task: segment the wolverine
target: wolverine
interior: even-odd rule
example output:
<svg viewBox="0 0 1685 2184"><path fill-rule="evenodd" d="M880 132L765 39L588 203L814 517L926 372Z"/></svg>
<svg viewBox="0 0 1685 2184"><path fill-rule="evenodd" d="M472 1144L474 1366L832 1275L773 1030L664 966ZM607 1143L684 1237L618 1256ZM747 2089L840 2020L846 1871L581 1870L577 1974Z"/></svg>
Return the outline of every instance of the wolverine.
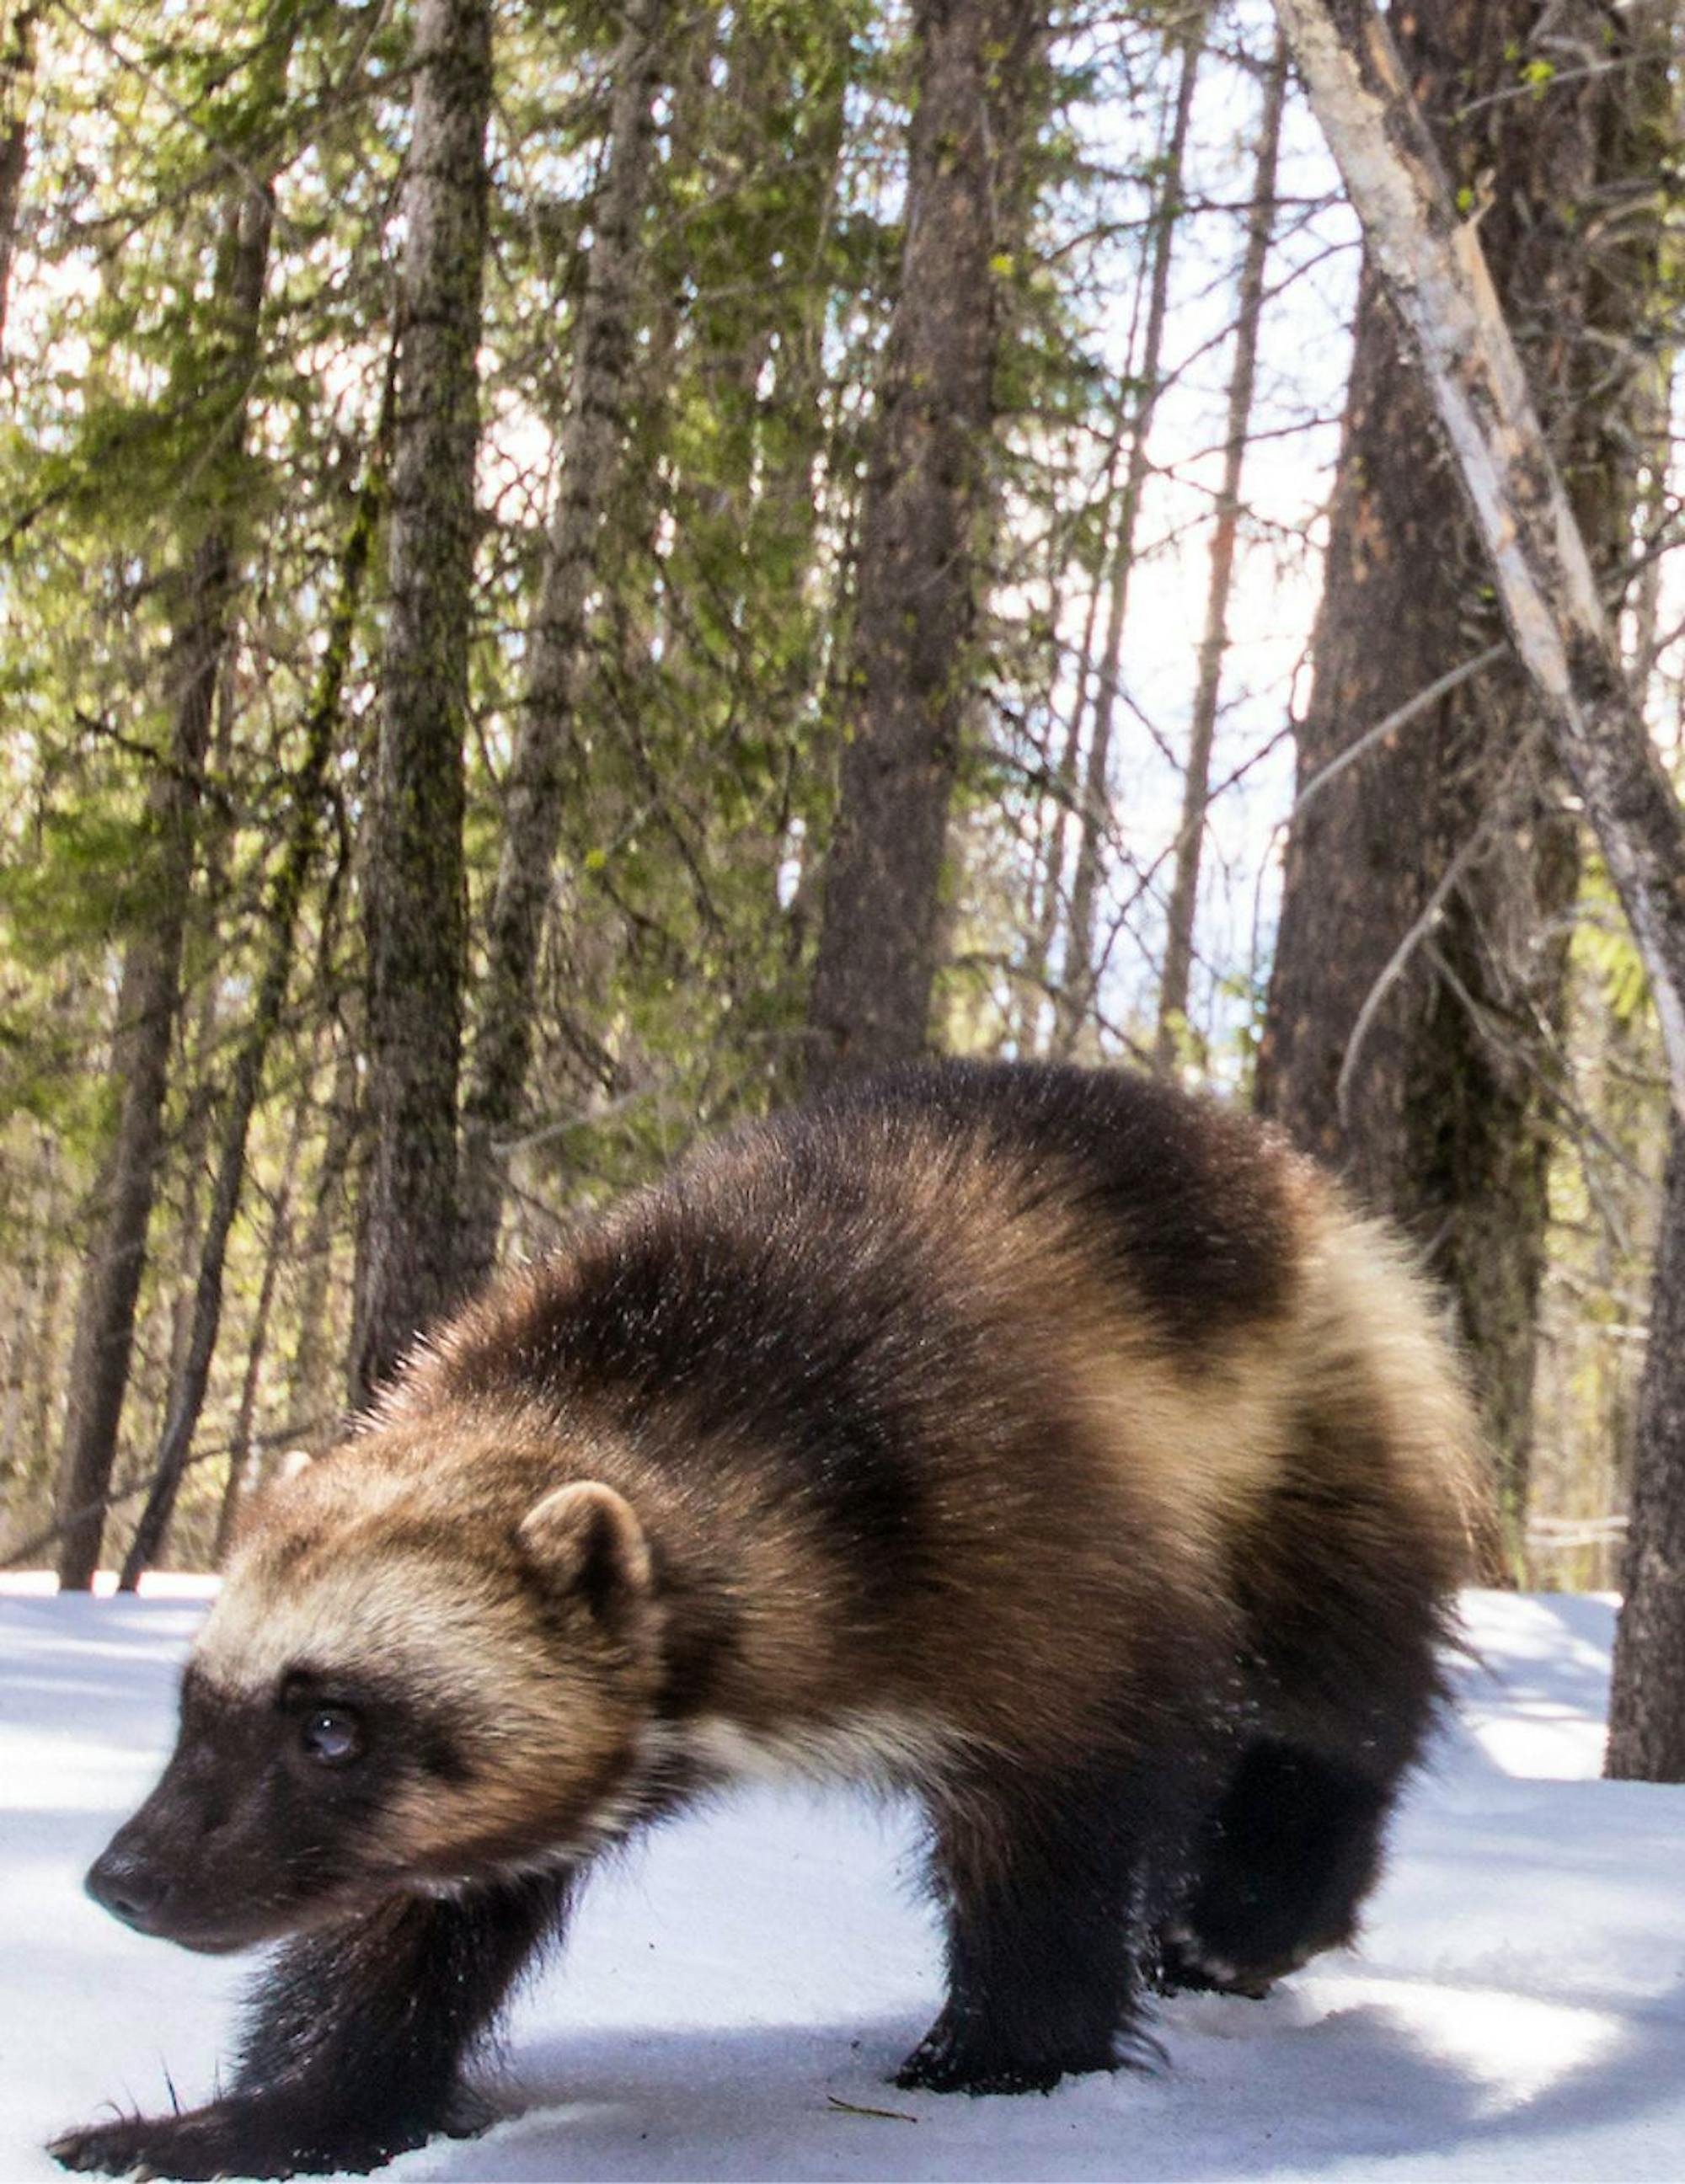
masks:
<svg viewBox="0 0 1685 2184"><path fill-rule="evenodd" d="M464 2071L523 1966L561 1931L592 1862L635 1832L737 1780L792 1770L912 1795L926 1816L930 1887L945 1923L946 2000L896 2082L935 2093L1040 2091L1144 2053L1146 1997L1187 1986L1251 1995L1353 1934L1392 1807L1444 1698L1442 1658L1485 1514L1469 1407L1434 1306L1398 1244L1269 1132L1220 1106L1133 1075L1029 1065L929 1064L866 1079L705 1146L541 1264L509 1274L421 1344L360 1431L259 1502L183 1673L178 1745L157 1788L91 1869L89 1891L131 1927L207 1952L281 1942L260 1977L232 2081L206 2107L70 2131L52 2150L69 2168L182 2178L361 2170L488 2116Z"/></svg>

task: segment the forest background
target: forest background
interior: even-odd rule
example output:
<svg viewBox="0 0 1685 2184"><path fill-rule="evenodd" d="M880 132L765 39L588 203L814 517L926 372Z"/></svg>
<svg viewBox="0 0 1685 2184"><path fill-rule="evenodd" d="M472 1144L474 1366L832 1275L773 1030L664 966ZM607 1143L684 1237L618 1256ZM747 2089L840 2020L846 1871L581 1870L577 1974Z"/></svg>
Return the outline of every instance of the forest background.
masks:
<svg viewBox="0 0 1685 2184"><path fill-rule="evenodd" d="M1668 1135L1668 1076L1643 963L1509 642L1454 471L1264 0L1108 8L1026 0L666 0L515 8L504 0L217 0L193 8L11 0L0 28L0 1557L86 1585L98 1564L208 1566L266 1468L330 1436L430 1316L706 1133L851 1069L930 1048L1138 1066L1257 1106L1402 1222L1448 1295L1481 1392L1506 1523L1494 1578L1548 1587L1619 1582ZM1685 578L1677 563L1679 10L1668 0L1398 0L1390 21L1465 221L1481 242L1665 767L1685 766Z"/></svg>

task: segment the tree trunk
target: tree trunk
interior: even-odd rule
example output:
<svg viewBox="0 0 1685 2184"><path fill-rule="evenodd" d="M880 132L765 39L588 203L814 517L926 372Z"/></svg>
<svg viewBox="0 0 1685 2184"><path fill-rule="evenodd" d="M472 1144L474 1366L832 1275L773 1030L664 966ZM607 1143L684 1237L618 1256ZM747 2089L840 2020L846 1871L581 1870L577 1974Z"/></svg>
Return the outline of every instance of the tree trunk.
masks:
<svg viewBox="0 0 1685 2184"><path fill-rule="evenodd" d="M1120 675L1122 646L1141 503L1149 472L1151 432L1162 386L1163 333L1189 128L1204 32L1202 13L1191 25L1184 42L1171 129L1152 224L1152 267L1146 332L1113 555L1112 582L1083 784L1080 825L1061 987L1055 1011L1052 1051L1062 1059L1072 1055L1096 996L1100 969L1096 959L1097 904L1103 866L1103 844L1110 822L1110 744Z"/></svg>
<svg viewBox="0 0 1685 2184"><path fill-rule="evenodd" d="M1070 711L1051 783L1051 810L1039 850L1027 920L1029 930L1024 963L1025 993L1018 1031L1019 1045L1026 1054L1041 1051L1046 1000L1052 989L1052 953L1066 898L1064 885L1071 818L1078 808L1078 781L1102 598L1110 554L1118 470L1134 406L1142 309L1152 281L1154 253L1147 253L1138 261L1124 355L1130 393L1120 394L1102 471L1098 498L1100 543L1096 572L1086 599L1073 682ZM1056 601L1050 614L1049 694L1057 689L1061 666L1060 615ZM1055 585L1069 552L1069 541L1050 541L1049 563Z"/></svg>
<svg viewBox="0 0 1685 2184"><path fill-rule="evenodd" d="M36 0L25 0L14 5L0 51L0 358L4 355L4 341L24 179L28 157L28 111L35 81L36 25L42 9Z"/></svg>
<svg viewBox="0 0 1685 2184"><path fill-rule="evenodd" d="M490 0L420 0L416 20L414 116L403 196L406 236L399 284L400 351L389 520L388 618L382 676L384 696L364 866L368 941L367 1096L372 1139L360 1214L351 1401L364 1403L388 1378L419 1331L449 1308L460 1293L456 1128L466 933L463 832L471 599L476 538L475 470L479 432L477 361L487 226L486 132L492 84Z"/></svg>
<svg viewBox="0 0 1685 2184"><path fill-rule="evenodd" d="M154 1563L169 1526L204 1401L220 1324L226 1252L245 1178L247 1144L271 1045L280 1026L292 974L298 922L315 856L328 771L339 747L343 692L378 512L390 408L390 385L370 471L340 561L337 593L304 733L304 750L293 783L287 838L265 908L265 958L253 1009L237 1054L223 1108L211 1204L200 1248L187 1352L155 1458L153 1481L123 1567L120 1587L132 1591L141 1573Z"/></svg>
<svg viewBox="0 0 1685 2184"><path fill-rule="evenodd" d="M1277 0L1278 12L1390 292L1420 361L1477 519L1508 622L1559 755L1578 788L1648 972L1667 1057L1676 1147L1685 1117L1685 820L1624 676L1586 547L1537 417L1473 228L1462 220L1386 29L1363 0L1342 0L1340 29L1323 0ZM1668 1636L1685 1628L1685 1562L1670 1550L1679 1528L1665 1518L1685 1501L1685 1344L1678 1340L1677 1269L1685 1263L1685 1170L1672 1162L1641 1407L1620 1686L1613 1697L1610 1771L1685 1780L1685 1707L1677 1703L1681 1652ZM1626 1733L1642 1719L1643 1737Z"/></svg>
<svg viewBox="0 0 1685 2184"><path fill-rule="evenodd" d="M562 818L568 757L588 656L588 616L600 533L619 467L634 336L633 304L641 216L648 198L653 142L651 103L664 0L629 0L611 73L614 89L603 181L594 208L592 246L575 337L572 381L561 444L561 488L548 538L539 604L531 633L527 694L503 799L503 840L488 925L488 958L463 1117L460 1259L465 1287L483 1281L495 1261L503 1201L503 1145L520 1118L529 1067L538 957Z"/></svg>
<svg viewBox="0 0 1685 2184"><path fill-rule="evenodd" d="M213 1552L214 1563L221 1568L233 1538L249 1485L258 1392L267 1349L280 1269L291 1256L293 1195L304 1132L306 1106L301 1100L294 1110L282 1174L276 1197L234 1420L229 1435L227 1474L220 1505ZM128 1565L123 1574L123 1589L131 1589ZM137 1585L140 1565L136 1564L135 1581Z"/></svg>
<svg viewBox="0 0 1685 2184"><path fill-rule="evenodd" d="M331 1380L329 1337L333 1242L358 1133L357 1084L354 1056L349 1045L342 1045L335 1063L326 1136L315 1183L315 1198L300 1257L301 1269L295 1345L287 1375L286 1418L295 1421L321 1413L324 1391Z"/></svg>
<svg viewBox="0 0 1685 2184"><path fill-rule="evenodd" d="M205 1184L212 1109L219 1095L215 1063L224 994L222 980L213 975L200 978L197 1006L181 1034L177 1067L183 1093L172 1164L180 1179L179 1206L166 1208L165 1226L173 1231L175 1262L168 1278L170 1295L159 1300L158 1313L168 1315L167 1362L159 1429L176 1404L188 1365L202 1234L200 1206ZM218 904L226 887L234 827L232 806L218 799L202 819L198 832L199 889L208 906ZM223 782L232 779L236 705L231 676L220 680L209 760L210 777ZM161 1273L154 1288L165 1287Z"/></svg>
<svg viewBox="0 0 1685 2184"><path fill-rule="evenodd" d="M61 1255L56 1251L59 1145L55 1134L39 1127L25 1201L16 1209L18 1244L14 1246L12 1270L15 1279L15 1311L0 1391L0 1507L7 1502L15 1474L22 1468L19 1454L29 1390L38 1379L48 1330L43 1308L48 1297L51 1272Z"/></svg>
<svg viewBox="0 0 1685 2184"><path fill-rule="evenodd" d="M1676 1112L1671 1126L1660 1242L1652 1281L1645 1368L1640 1387L1635 1462L1622 1579L1625 1596L1616 1630L1605 1772L1616 1779L1685 1782L1685 1133Z"/></svg>
<svg viewBox="0 0 1685 2184"><path fill-rule="evenodd" d="M919 0L914 10L919 85L910 144L905 242L866 488L836 828L825 872L820 934L808 1008L807 1082L811 1087L923 1051L935 972L938 904L947 816L968 700L978 574L974 543L986 512L999 281L991 264L1013 215L1001 198L1016 164L1046 23L1039 0Z"/></svg>
<svg viewBox="0 0 1685 2184"><path fill-rule="evenodd" d="M1316 682L1298 742L1301 785L1322 782L1295 818L1258 1083L1258 1104L1305 1146L1344 1168L1365 1199L1401 1217L1451 1293L1476 1373L1510 1540L1519 1541L1527 1493L1537 1320L1545 1238L1552 1060L1564 1009L1567 916L1577 884L1577 840L1548 749L1516 758L1538 710L1520 669L1493 662L1324 782L1321 777L1371 727L1500 635L1474 519L1458 511L1450 456L1436 448L1431 407L1375 268L1364 280L1315 653ZM1519 99L1495 95L1518 85L1524 61L1547 67L1600 38L1608 10L1591 0L1540 10L1536 0L1423 0L1404 16L1405 59L1467 201L1482 204L1478 231L1532 369L1571 481L1576 515L1600 568L1620 564L1635 479L1629 426L1636 389L1610 361L1634 353L1646 282L1621 277L1599 229L1616 193L1649 186L1656 147L1626 120L1638 88L1625 71L1583 73Z"/></svg>
<svg viewBox="0 0 1685 2184"><path fill-rule="evenodd" d="M93 1578L131 1356L136 1312L160 1156L170 1045L179 1002L181 956L193 870L203 776L237 573L232 517L215 515L176 587L180 606L166 668L172 731L148 798L156 850L148 885L146 922L128 945L120 989L110 1067L120 1099L116 1131L96 1193L101 1214L80 1295L58 1485L59 1584L66 1590L86 1590ZM243 187L231 212L219 282L229 347L217 376L233 393L226 435L237 456L255 354L271 221L269 198Z"/></svg>
<svg viewBox="0 0 1685 2184"><path fill-rule="evenodd" d="M1188 1030L1187 1014L1206 811L1223 666L1227 649L1229 608L1241 507L1241 479L1252 413L1266 264L1275 216L1275 192L1286 75L1286 51L1279 39L1266 75L1254 170L1253 194L1238 292L1235 353L1230 385L1223 476L1216 506L1205 619L1190 727L1190 742L1167 922L1165 955L1159 993L1154 1063L1161 1075L1171 1072Z"/></svg>

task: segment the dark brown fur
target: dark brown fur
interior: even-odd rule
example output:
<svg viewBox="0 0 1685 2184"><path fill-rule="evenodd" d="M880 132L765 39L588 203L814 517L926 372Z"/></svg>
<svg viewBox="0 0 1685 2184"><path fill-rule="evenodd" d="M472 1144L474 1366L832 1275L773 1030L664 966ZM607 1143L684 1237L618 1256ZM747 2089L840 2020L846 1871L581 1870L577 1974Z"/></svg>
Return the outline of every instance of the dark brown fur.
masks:
<svg viewBox="0 0 1685 2184"><path fill-rule="evenodd" d="M233 2096L189 2117L73 2135L57 2149L74 2166L261 2173L379 2159L460 2114L458 2064L595 1850L729 1774L794 1766L913 1789L929 1814L933 1886L948 1925L949 2001L901 2082L974 2091L1033 2087L1117 2061L1137 2029L1143 1982L1261 1988L1353 1929L1389 1809L1441 1693L1436 1654L1480 1515L1462 1391L1398 1251L1269 1135L1222 1110L1131 1077L952 1065L883 1078L708 1147L548 1263L498 1284L415 1358L370 1428L261 1510L197 1652L181 1748L159 1791L95 1869L94 1886L136 1924L207 1947L301 1930L264 1992ZM347 1713L366 1748L326 1780L291 1742L325 1706ZM219 1737L248 1784L209 1845L203 1812ZM391 2068L393 1997L401 1976L416 2057Z"/></svg>

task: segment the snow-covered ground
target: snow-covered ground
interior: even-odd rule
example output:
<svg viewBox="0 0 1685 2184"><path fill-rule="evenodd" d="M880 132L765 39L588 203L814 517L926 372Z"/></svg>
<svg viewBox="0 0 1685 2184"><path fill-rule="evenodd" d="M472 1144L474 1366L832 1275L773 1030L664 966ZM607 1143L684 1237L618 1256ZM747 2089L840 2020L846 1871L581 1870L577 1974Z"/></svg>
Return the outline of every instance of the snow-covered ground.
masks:
<svg viewBox="0 0 1685 2184"><path fill-rule="evenodd" d="M566 1956L525 1996L510 2026L506 2120L477 2142L435 2144L394 2164L392 2178L1685 2178L1685 1791L1598 1781L1612 1611L1605 1599L1472 1596L1469 1621L1486 1666L1466 1675L1464 1718L1409 1801L1361 1951L1325 1958L1264 2002L1186 1996L1162 2008L1164 2071L1069 2083L1047 2098L946 2098L895 2093L884 2079L935 2008L936 1942L911 1880L907 1819L814 1796L756 1794L667 1831L597 1885ZM40 2142L114 2100L151 2109L208 2093L243 1970L131 1936L80 1895L81 1870L148 1784L170 1741L174 1669L201 1607L179 1599L68 1601L11 1593L0 1613L0 2177L54 2176Z"/></svg>

